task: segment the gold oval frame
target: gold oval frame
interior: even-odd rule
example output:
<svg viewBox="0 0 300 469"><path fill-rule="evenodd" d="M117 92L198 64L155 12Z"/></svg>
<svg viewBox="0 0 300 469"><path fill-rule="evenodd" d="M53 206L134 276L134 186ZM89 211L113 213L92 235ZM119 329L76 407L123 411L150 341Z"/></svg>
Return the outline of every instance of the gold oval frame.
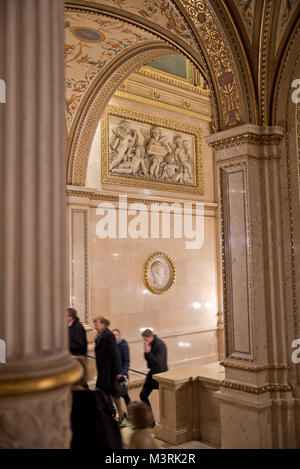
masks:
<svg viewBox="0 0 300 469"><path fill-rule="evenodd" d="M152 293L158 295L165 293L170 290L174 283L176 278L176 269L173 260L166 254L162 252L157 252L148 257L144 264L143 269L143 277L144 283L148 290ZM162 258L170 264L172 273L172 278L165 289L159 290L156 289L151 286L149 282L148 271L149 266L155 259L160 258L158 257Z"/></svg>

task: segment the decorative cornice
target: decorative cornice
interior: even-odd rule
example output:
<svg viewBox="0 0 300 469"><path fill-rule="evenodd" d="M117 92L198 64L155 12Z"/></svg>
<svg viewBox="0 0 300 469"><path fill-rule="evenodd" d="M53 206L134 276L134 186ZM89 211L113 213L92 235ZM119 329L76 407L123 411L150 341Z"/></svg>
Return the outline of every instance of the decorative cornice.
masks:
<svg viewBox="0 0 300 469"><path fill-rule="evenodd" d="M275 134L267 135L258 135L250 133L246 133L237 136L229 137L213 142L207 141L208 145L213 147L216 150L224 149L246 143L254 144L267 145L272 145L277 144L282 140L282 135Z"/></svg>
<svg viewBox="0 0 300 469"><path fill-rule="evenodd" d="M287 370L291 368L289 365L267 365L257 366L254 364L251 366L241 365L233 363L229 363L223 361L219 364L227 368L229 368L241 370L249 372L253 372L255 373L267 370Z"/></svg>
<svg viewBox="0 0 300 469"><path fill-rule="evenodd" d="M178 106L172 105L155 100L147 97L143 97L119 90L113 95L129 100L151 105L157 107L174 112L182 114L202 120L209 122L213 119L207 115L181 108Z"/></svg>
<svg viewBox="0 0 300 469"><path fill-rule="evenodd" d="M152 68L145 66L140 67L135 73L146 77L152 79L174 86L189 92L208 97L210 97L211 93L210 90L208 90L198 87L192 85L183 80L177 79L157 70L154 72Z"/></svg>
<svg viewBox="0 0 300 469"><path fill-rule="evenodd" d="M228 388L245 392L253 394L258 395L269 392L288 392L292 391L292 386L288 385L267 385L259 387L255 387L237 384L224 380L223 380L218 383L222 387Z"/></svg>
<svg viewBox="0 0 300 469"><path fill-rule="evenodd" d="M119 199L119 195L110 195L104 194L94 191L89 190L67 189L67 196L83 197L95 200L100 200L118 203ZM138 198L134 197L128 197L127 199L128 203L143 203L147 205L166 203L170 204L174 203L178 204L182 207L184 207L184 203L179 200L175 199L171 200L165 199L160 198L159 200L155 199ZM214 210L217 210L219 204L213 203L207 203L200 200L196 200L186 199L186 202L191 203L199 203L199 202L203 203L206 208ZM121 196L125 194L120 194Z"/></svg>

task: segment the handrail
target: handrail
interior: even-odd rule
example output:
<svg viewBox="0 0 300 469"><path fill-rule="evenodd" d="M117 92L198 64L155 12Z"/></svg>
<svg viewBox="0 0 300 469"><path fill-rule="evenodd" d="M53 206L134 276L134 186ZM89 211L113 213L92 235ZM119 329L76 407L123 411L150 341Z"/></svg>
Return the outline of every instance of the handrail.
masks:
<svg viewBox="0 0 300 469"><path fill-rule="evenodd" d="M140 374L146 376L147 376L147 374L133 369L129 368L129 371L134 372L138 374ZM88 354L86 356L89 358L95 359L97 358Z"/></svg>

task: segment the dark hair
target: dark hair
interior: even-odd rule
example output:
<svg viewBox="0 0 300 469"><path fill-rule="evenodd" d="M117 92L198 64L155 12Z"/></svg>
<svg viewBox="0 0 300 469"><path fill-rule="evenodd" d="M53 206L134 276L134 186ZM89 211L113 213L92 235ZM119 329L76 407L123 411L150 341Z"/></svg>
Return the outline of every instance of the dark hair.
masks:
<svg viewBox="0 0 300 469"><path fill-rule="evenodd" d="M121 334L119 330L115 328L115 329L112 330L112 332L117 332L121 337Z"/></svg>
<svg viewBox="0 0 300 469"><path fill-rule="evenodd" d="M94 318L93 322L95 323L96 322L100 322L106 326L104 327L108 327L110 325L110 321L104 317L103 316L99 316L99 317Z"/></svg>
<svg viewBox="0 0 300 469"><path fill-rule="evenodd" d="M136 429L142 429L146 428L151 427L153 418L152 417L152 413L149 406L143 402L136 401L132 401L128 406L128 410L129 418L130 421Z"/></svg>
<svg viewBox="0 0 300 469"><path fill-rule="evenodd" d="M141 336L142 334L142 337L149 337L153 336L153 331L150 329L146 329L142 332Z"/></svg>
<svg viewBox="0 0 300 469"><path fill-rule="evenodd" d="M74 320L78 319L78 317L76 309L72 308L68 308L67 311L69 317L72 317L73 321Z"/></svg>

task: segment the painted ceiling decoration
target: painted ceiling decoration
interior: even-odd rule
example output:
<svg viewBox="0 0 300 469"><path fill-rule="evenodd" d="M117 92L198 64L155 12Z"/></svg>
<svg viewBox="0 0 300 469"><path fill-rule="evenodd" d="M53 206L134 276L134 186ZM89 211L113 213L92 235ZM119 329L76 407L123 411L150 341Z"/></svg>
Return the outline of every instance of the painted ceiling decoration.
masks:
<svg viewBox="0 0 300 469"><path fill-rule="evenodd" d="M284 34L287 29L290 20L294 14L296 9L299 4L299 0L282 0L278 23L279 25L279 29L276 36L276 47L275 51L276 55Z"/></svg>
<svg viewBox="0 0 300 469"><path fill-rule="evenodd" d="M125 49L138 43L156 39L155 36L141 29L112 18L87 12L79 12L67 10L65 17L65 49L66 71L66 118L68 131L70 130L75 116L84 96L95 79L102 70L108 65L110 61Z"/></svg>
<svg viewBox="0 0 300 469"><path fill-rule="evenodd" d="M172 2L168 0L137 0L112 0L94 0L94 3L111 6L115 7L125 12L128 12L148 20L158 25L174 34L176 36L182 39L192 47L198 48L198 44L195 41L191 32L181 16L180 16Z"/></svg>
<svg viewBox="0 0 300 469"><path fill-rule="evenodd" d="M239 97L239 87L237 73L219 27L204 2L193 2L203 4L206 11L207 21L200 23L196 17L196 26L201 24L202 42L199 46L195 36L195 31L182 20L183 14L180 5L173 7L174 2L167 0L144 0L140 2L140 10L136 9L136 0L97 0L93 2L75 1L71 3L74 8L67 8L66 15L66 60L67 64L66 99L67 127L69 132L74 121L74 117L82 102L90 85L97 75L120 50L135 42L160 38L156 33L159 25L163 34L163 29L185 41L189 50L193 49L193 53L197 63L204 64L207 74L207 78L212 87L207 65L211 66L215 81L215 88L221 86L221 93L219 99L219 109L221 107L222 123L216 113L216 122L217 128L224 128L241 122L241 105ZM119 36L117 24L127 32L126 45L118 44L117 51L110 47L106 47L108 42ZM136 22L137 13L141 19L141 29L130 23L130 17ZM120 16L122 8L125 16L118 20L112 17L117 11ZM99 6L104 10L96 14L95 6ZM147 31L146 20L154 25ZM206 57L201 50L201 45L206 51ZM85 11L81 8L87 8L94 11ZM215 108L217 103L212 95ZM105 11L102 17L98 16ZM132 31L131 37L128 30ZM165 36L167 41L169 36Z"/></svg>
<svg viewBox="0 0 300 469"><path fill-rule="evenodd" d="M300 4L299 0L271 0L232 0L232 10L229 10L227 0L96 0L92 1L72 0L66 2L66 64L67 68L66 93L67 130L75 129L78 116L83 108L96 77L100 77L104 69L108 70L116 56L148 41L164 41L183 53L200 68L205 75L212 90L212 103L215 110L215 129L223 129L249 121L254 123L267 122L269 109L270 94L276 77L275 56L283 52L296 20ZM278 30L275 25L279 25L279 34L273 35L271 30Z"/></svg>
<svg viewBox="0 0 300 469"><path fill-rule="evenodd" d="M254 19L254 15L256 0L236 0L236 4L238 8L240 16L246 29L251 42L252 33L253 31Z"/></svg>

